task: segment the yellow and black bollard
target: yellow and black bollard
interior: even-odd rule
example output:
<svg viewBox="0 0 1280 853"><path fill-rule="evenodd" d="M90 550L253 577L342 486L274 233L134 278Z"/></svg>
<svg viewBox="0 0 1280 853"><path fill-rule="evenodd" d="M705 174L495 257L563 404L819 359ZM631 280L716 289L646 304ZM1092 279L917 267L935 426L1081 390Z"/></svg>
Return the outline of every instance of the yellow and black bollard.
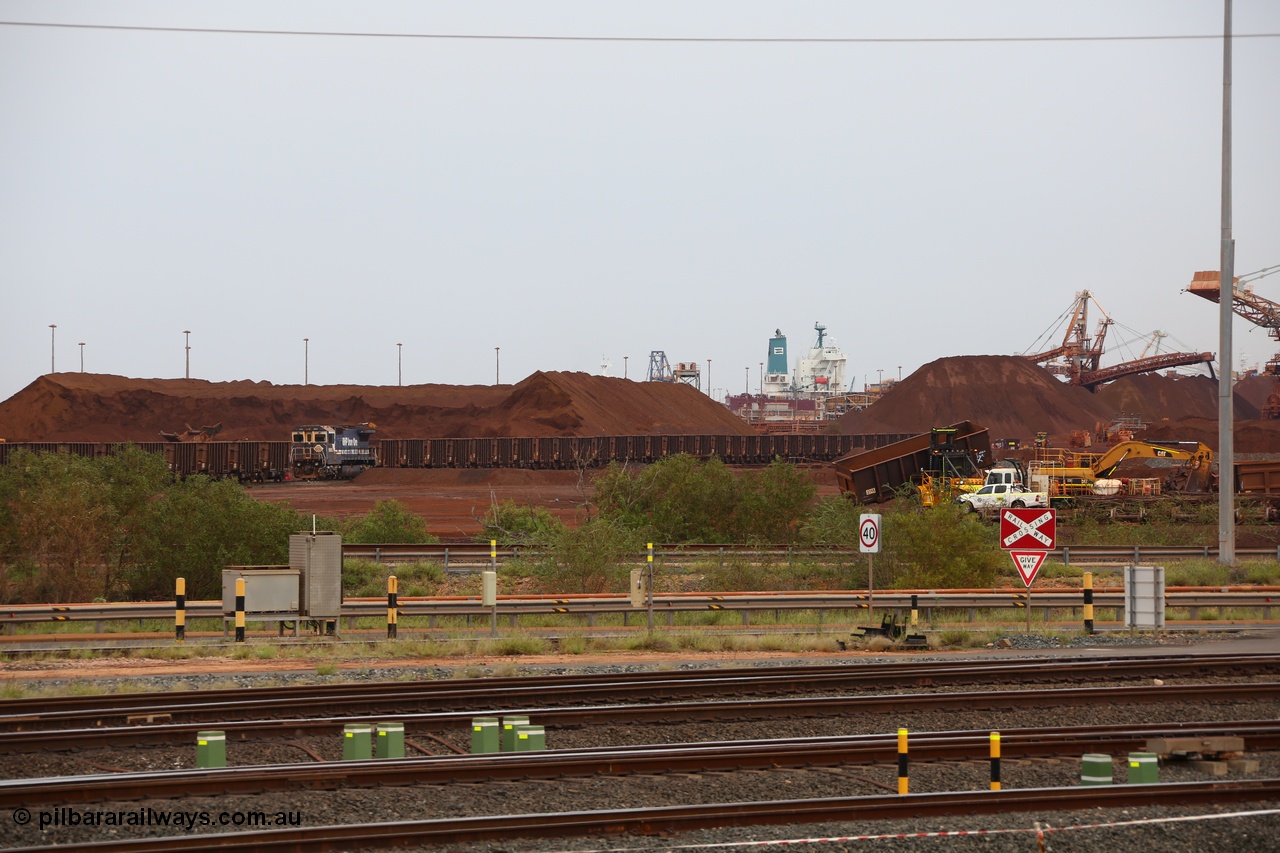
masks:
<svg viewBox="0 0 1280 853"><path fill-rule="evenodd" d="M394 575L390 575L387 582L387 639L395 639L397 635L398 611L398 578Z"/></svg>
<svg viewBox="0 0 1280 853"><path fill-rule="evenodd" d="M235 582L235 642L245 642L245 578L237 578Z"/></svg>
<svg viewBox="0 0 1280 853"><path fill-rule="evenodd" d="M912 594L911 599L910 626L915 627L918 623L918 594Z"/></svg>
<svg viewBox="0 0 1280 853"><path fill-rule="evenodd" d="M185 578L180 577L175 579L175 638L177 642L184 642L185 638L185 611L186 607Z"/></svg>
<svg viewBox="0 0 1280 853"><path fill-rule="evenodd" d="M908 729L902 728L897 732L898 752L898 794L907 794L909 790L908 771Z"/></svg>
<svg viewBox="0 0 1280 853"><path fill-rule="evenodd" d="M1085 632L1088 634L1094 634L1093 590L1093 581L1091 572L1084 572L1083 577L1083 615Z"/></svg>
<svg viewBox="0 0 1280 853"><path fill-rule="evenodd" d="M1000 734L997 732L990 732L990 753L991 775L990 790L995 791L1001 790L1000 751Z"/></svg>

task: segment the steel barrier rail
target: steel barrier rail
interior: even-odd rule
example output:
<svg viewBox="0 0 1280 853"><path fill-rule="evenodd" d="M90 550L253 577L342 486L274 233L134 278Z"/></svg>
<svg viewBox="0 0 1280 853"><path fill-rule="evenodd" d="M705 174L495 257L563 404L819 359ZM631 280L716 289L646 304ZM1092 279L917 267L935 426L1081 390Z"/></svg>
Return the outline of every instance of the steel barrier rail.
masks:
<svg viewBox="0 0 1280 853"><path fill-rule="evenodd" d="M411 560L437 560L465 565L488 563L492 560L491 546L486 543L449 543L405 544L401 543L359 544L343 543L343 559L371 559L378 563ZM710 555L775 559L862 559L861 551L852 548L786 547L761 547L740 545L701 544L665 545L655 546L654 559L678 564L686 560L706 559ZM1201 558L1216 558L1219 552L1216 546L1077 546L1063 546L1047 552L1047 558L1069 565L1105 563L1136 564L1159 560ZM497 560L503 561L523 557L533 559L547 556L536 548L517 546L501 546L496 551ZM1273 559L1280 561L1280 546L1272 548L1237 548L1236 555L1240 558ZM631 561L644 563L646 555L638 552Z"/></svg>
<svg viewBox="0 0 1280 853"><path fill-rule="evenodd" d="M860 611L870 607L902 613L913 607L928 614L934 610L1020 609L1029 606L1048 609L1073 609L1083 606L1082 590L993 589L942 591L877 591L870 602L866 591L687 593L654 596L655 613L723 611L741 613L745 622L753 611ZM0 610L0 630L9 625L55 621L97 622L172 619L175 607L170 601L115 604L13 605ZM633 607L627 594L589 595L499 597L496 614L513 619L521 615L644 614L646 607ZM1170 588L1165 593L1166 607L1194 611L1199 608L1261 608L1263 620L1270 620L1271 607L1280 605L1280 587ZM496 609L483 606L480 596L439 598L400 597L398 611L402 617L490 617ZM340 612L343 619L386 617L385 598L345 599ZM186 602L186 618L224 619L221 600ZM1124 609L1123 589L1102 588L1094 590L1093 603L1098 608ZM250 614L250 622L293 622L293 614Z"/></svg>

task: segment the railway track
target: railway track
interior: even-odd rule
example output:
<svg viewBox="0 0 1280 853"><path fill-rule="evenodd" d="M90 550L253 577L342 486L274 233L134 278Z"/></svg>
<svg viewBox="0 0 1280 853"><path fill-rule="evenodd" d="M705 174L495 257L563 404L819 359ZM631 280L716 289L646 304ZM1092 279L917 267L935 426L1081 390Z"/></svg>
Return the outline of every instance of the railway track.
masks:
<svg viewBox="0 0 1280 853"><path fill-rule="evenodd" d="M403 724L406 735L465 730L475 716L523 714L548 727L575 727L597 724L642 724L678 721L760 721L860 714L898 715L939 710L957 711L1062 708L1082 706L1157 705L1179 702L1274 702L1280 699L1280 682L1175 685L932 693L890 693L850 696L820 696L714 701L681 701L589 706L521 705L514 701L495 706L491 692L488 704L466 711L393 712L395 720ZM127 726L0 731L0 754L90 748L193 743L198 732L214 725L226 734L227 741L286 740L303 735L333 734L352 722L377 722L391 715L392 711L366 717L362 715L224 721L215 717L195 722L160 722Z"/></svg>
<svg viewBox="0 0 1280 853"><path fill-rule="evenodd" d="M644 774L735 772L892 763L898 755L897 733L856 736L619 747L533 752L240 766L214 769L172 770L0 781L0 808L11 809L155 799L363 787L429 785ZM1232 735L1243 738L1250 752L1280 748L1280 721L1266 721L1007 730L1001 733L1002 758L1013 759L1040 757L1075 757L1089 752L1119 753L1142 749L1150 738ZM918 732L911 740L911 757L927 761L970 761L987 757L989 731Z"/></svg>
<svg viewBox="0 0 1280 853"><path fill-rule="evenodd" d="M279 717L373 715L429 710L439 713L489 707L495 694L512 703L548 707L568 702L625 703L751 696L811 695L841 691L895 690L981 684L1015 685L1232 676L1242 678L1280 675L1280 658L1269 654L1162 655L1062 658L1053 660L957 661L792 666L658 671L625 674L533 675L466 680L308 685L238 689L50 697L0 700L0 734L81 727L135 726L159 721L192 723L227 722L260 716L266 710Z"/></svg>
<svg viewBox="0 0 1280 853"><path fill-rule="evenodd" d="M462 843L585 836L662 835L735 826L755 826L862 821L908 820L931 816L992 815L1008 812L1052 812L1196 804L1257 802L1275 799L1280 793L1280 779L1261 779L1245 781L1116 786L1112 788L1059 788L790 800L580 812L566 812L421 821L324 826L285 830L219 834L215 842L208 836L182 836L82 844L80 849L132 853L205 850L214 844L222 851L314 851L338 849L376 849L416 845L454 845ZM18 848L15 853L56 848Z"/></svg>
<svg viewBox="0 0 1280 853"><path fill-rule="evenodd" d="M182 700L210 700L227 712L238 697L251 694L260 710L295 700L315 705L397 694L394 701L440 701L462 706L452 712L433 707L395 716L412 739L469 727L473 714L490 714L497 696L505 713L526 713L574 746L538 752L339 761L331 748L295 762L201 770L102 773L0 782L0 802L11 809L105 811L225 808L305 811L304 828L224 833L213 828L155 840L117 840L98 848L93 833L41 836L10 834L13 843L54 837L79 849L126 850L191 849L320 850L500 841L521 848L518 839L687 832L691 829L901 819L918 822L924 815L954 815L961 826L977 815L1072 810L1119 808L1280 800L1280 780L1274 778L1091 788L1043 788L1067 783L1079 754L1144 750L1149 738L1236 735L1272 770L1280 743L1280 724L1269 711L1280 701L1280 683L1268 679L1280 662L1274 655L1157 655L1123 658L980 662L960 661L570 676L363 685L349 692L341 685L182 694ZM3 732L0 740L49 737L48 750L168 744L190 747L205 723L115 725L123 712L157 710L174 695L72 696L60 707L19 699L0 704L0 722L36 727L67 724L70 715L114 711L101 728ZM981 783L989 747L989 724L1001 719L1001 748L1016 789L829 798L830 791L887 788L897 751L896 725L914 720L910 749L924 790L953 791ZM316 720L303 717L218 724L240 753L289 762L293 752L278 743L312 733L328 744L353 716ZM572 792L600 787L588 778L627 788L626 802L647 803L642 792L684 783L722 796L674 800L698 805L612 809L613 796L582 801ZM593 723L643 733L645 723L710 722L687 729L686 740L701 740L707 730L720 740L654 745L595 745L623 739ZM367 824L359 809L334 810L324 805L375 797L431 820ZM1010 727L1026 708L1064 717L1074 705L1103 711L1083 716L1103 725L1039 728ZM997 690L989 685L1141 679L1141 686ZM808 715L861 720L855 731L890 730L871 734L841 734L847 723L776 725ZM460 811L406 805L459 795L484 801ZM1149 679L1202 677L1236 677L1247 682L1157 686ZM551 704L573 700L578 685L600 704L584 707ZM1259 716L1246 704L1208 718L1215 703L1261 702ZM986 686L944 694L885 692L943 687ZM762 719L789 737L753 739ZM522 816L506 816L511 795L531 804ZM786 694L802 678L810 683L805 697ZM729 701L692 701L700 693L729 697ZM775 800L780 789L811 798ZM369 719L386 720L385 706L368 711ZM634 679L632 693L607 693ZM1151 712L1117 713L1119 707L1148 707ZM542 798L538 791L562 789L569 794ZM62 767L80 768L86 759L73 757ZM838 691L862 691L862 695L830 696ZM1225 720L1243 711L1254 719ZM95 752L89 762L114 760ZM545 707L529 701L541 693Z"/></svg>

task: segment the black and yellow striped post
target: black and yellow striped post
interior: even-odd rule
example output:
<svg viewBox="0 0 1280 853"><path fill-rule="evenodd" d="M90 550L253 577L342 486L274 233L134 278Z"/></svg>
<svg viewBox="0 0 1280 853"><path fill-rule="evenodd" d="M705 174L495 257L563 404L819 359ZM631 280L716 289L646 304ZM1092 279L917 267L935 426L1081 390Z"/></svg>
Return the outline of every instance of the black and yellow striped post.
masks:
<svg viewBox="0 0 1280 853"><path fill-rule="evenodd" d="M1085 632L1088 634L1094 634L1093 588L1093 580L1091 572L1084 572L1083 577L1083 615Z"/></svg>
<svg viewBox="0 0 1280 853"><path fill-rule="evenodd" d="M918 595L914 593L911 597L910 625L913 627L917 626L918 622Z"/></svg>
<svg viewBox="0 0 1280 853"><path fill-rule="evenodd" d="M1000 752L1000 736L999 732L990 732L990 753L991 775L990 790L997 791L1001 789Z"/></svg>
<svg viewBox="0 0 1280 853"><path fill-rule="evenodd" d="M497 568L497 543L496 539L491 539L491 570L496 572Z"/></svg>
<svg viewBox="0 0 1280 853"><path fill-rule="evenodd" d="M390 575L387 582L387 639L395 639L397 635L398 611L398 578L394 575Z"/></svg>
<svg viewBox="0 0 1280 853"><path fill-rule="evenodd" d="M646 593L647 623L647 630L651 635L654 630L653 591L654 572L653 574L654 546L650 541L647 546Z"/></svg>
<svg viewBox="0 0 1280 853"><path fill-rule="evenodd" d="M237 578L235 582L235 642L245 642L245 578Z"/></svg>
<svg viewBox="0 0 1280 853"><path fill-rule="evenodd" d="M908 729L900 728L897 733L898 757L898 795L907 794L909 790L908 769Z"/></svg>
<svg viewBox="0 0 1280 853"><path fill-rule="evenodd" d="M186 601L185 578L180 577L175 579L175 638L177 642L185 642L185 617Z"/></svg>

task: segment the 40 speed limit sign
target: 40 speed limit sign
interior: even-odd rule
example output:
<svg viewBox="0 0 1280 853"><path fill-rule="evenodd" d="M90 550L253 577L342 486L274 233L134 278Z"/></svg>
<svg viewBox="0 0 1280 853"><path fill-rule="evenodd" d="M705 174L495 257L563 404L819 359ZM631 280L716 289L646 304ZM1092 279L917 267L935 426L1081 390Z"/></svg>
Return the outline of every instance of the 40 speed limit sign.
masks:
<svg viewBox="0 0 1280 853"><path fill-rule="evenodd" d="M860 514L859 539L861 553L880 553L881 514L876 514Z"/></svg>

